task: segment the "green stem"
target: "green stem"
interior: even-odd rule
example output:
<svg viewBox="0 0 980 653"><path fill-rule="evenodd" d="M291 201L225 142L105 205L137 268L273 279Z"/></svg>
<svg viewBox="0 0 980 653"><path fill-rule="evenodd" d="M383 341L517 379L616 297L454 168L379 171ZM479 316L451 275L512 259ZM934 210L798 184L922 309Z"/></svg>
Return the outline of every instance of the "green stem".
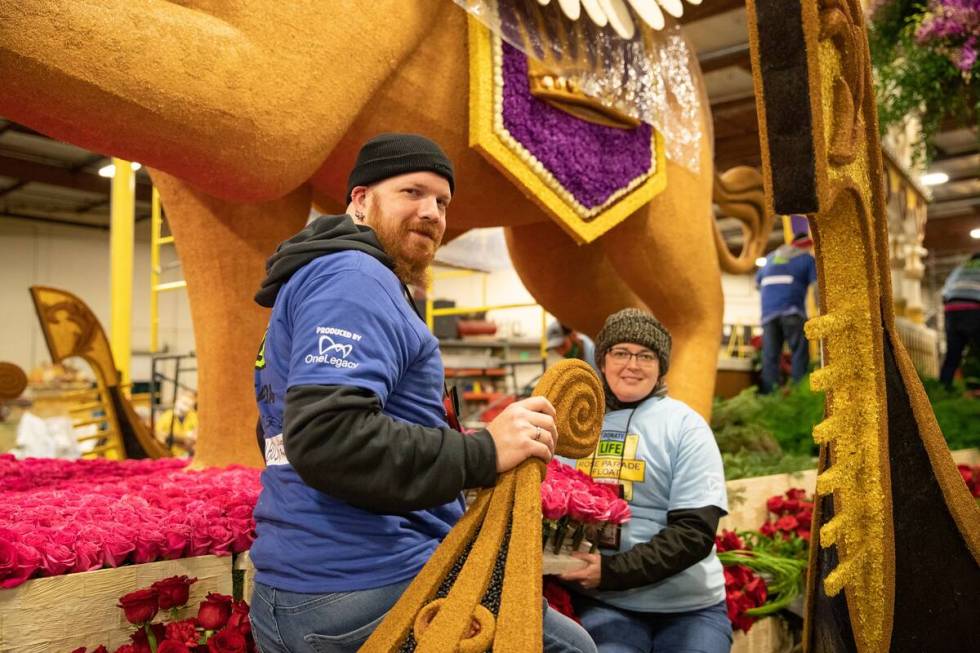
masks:
<svg viewBox="0 0 980 653"><path fill-rule="evenodd" d="M150 623L146 622L143 627L146 634L151 653L157 653L157 642Z"/></svg>

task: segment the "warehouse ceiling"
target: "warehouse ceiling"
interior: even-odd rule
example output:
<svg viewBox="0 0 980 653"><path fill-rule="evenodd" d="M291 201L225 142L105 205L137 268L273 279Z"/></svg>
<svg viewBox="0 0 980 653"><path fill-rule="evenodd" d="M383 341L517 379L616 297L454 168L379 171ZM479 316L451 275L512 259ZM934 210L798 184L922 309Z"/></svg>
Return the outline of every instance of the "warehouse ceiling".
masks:
<svg viewBox="0 0 980 653"><path fill-rule="evenodd" d="M43 135L0 117L0 219L34 220L108 229L110 179L99 175L99 170L111 162L108 157L50 139ZM696 6L687 6L682 23L701 61L713 113L716 166L720 171L736 165L760 166L760 152L757 119L749 61L744 0L715 0ZM980 250L980 241L969 238L971 229L980 228L980 152L977 129L944 130L935 140L938 156L929 170L947 172L950 182L932 188L933 200L929 207L925 246L930 252L927 262L937 269L945 269L962 258L963 253ZM149 216L151 184L144 169L136 173L136 220L143 221ZM737 247L741 230L733 224L723 223L726 238ZM780 233L773 236L773 245L781 240Z"/></svg>

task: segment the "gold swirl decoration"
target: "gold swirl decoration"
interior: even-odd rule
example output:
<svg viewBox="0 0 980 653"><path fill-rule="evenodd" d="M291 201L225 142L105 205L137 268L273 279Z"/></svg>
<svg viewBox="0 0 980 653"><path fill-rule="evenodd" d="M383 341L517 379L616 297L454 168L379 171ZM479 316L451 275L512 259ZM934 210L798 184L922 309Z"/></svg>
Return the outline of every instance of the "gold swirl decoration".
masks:
<svg viewBox="0 0 980 653"><path fill-rule="evenodd" d="M541 651L543 632L541 581L541 518L540 487L545 465L532 458L499 477L496 486L481 490L470 508L452 530L361 650L370 652L403 653L476 653L484 651ZM571 458L590 454L596 446L604 412L604 397L601 383L590 366L580 361L567 359L550 368L537 384L533 395L546 397L556 408L559 435L558 452Z"/></svg>
<svg viewBox="0 0 980 653"><path fill-rule="evenodd" d="M10 399L14 399L20 396L23 392L27 385L28 381L26 374L20 367L12 363L6 362L0 362L0 400Z"/></svg>

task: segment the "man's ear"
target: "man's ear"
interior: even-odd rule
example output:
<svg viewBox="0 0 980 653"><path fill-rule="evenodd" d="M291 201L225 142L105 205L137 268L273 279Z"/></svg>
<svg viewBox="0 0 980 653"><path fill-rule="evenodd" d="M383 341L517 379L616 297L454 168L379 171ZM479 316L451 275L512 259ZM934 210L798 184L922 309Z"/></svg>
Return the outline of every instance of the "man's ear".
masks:
<svg viewBox="0 0 980 653"><path fill-rule="evenodd" d="M351 191L351 202L354 206L354 207L362 212L366 212L367 195L368 187L366 186L356 186Z"/></svg>

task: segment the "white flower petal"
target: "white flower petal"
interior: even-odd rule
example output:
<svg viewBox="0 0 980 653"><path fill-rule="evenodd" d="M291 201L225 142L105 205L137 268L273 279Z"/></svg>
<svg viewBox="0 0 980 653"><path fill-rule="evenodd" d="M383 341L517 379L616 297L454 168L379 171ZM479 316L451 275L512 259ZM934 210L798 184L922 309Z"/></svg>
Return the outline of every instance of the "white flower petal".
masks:
<svg viewBox="0 0 980 653"><path fill-rule="evenodd" d="M696 5L700 5L702 2L702 0L686 0L689 4Z"/></svg>
<svg viewBox="0 0 980 653"><path fill-rule="evenodd" d="M578 20L581 13L581 7L580 0L557 0L564 14L571 20Z"/></svg>
<svg viewBox="0 0 980 653"><path fill-rule="evenodd" d="M664 28L665 24L665 20L662 12L655 0L630 0L631 5L643 21L649 25L653 30L660 30Z"/></svg>
<svg viewBox="0 0 980 653"><path fill-rule="evenodd" d="M635 27L628 9L622 0L599 0L602 8L609 20L609 23L620 36L625 39L631 39L635 33Z"/></svg>
<svg viewBox="0 0 980 653"><path fill-rule="evenodd" d="M537 0L539 4L539 5L544 6L548 5L550 2L550 0Z"/></svg>
<svg viewBox="0 0 980 653"><path fill-rule="evenodd" d="M606 26L608 23L608 19L605 13L599 6L599 0L581 0L582 5L589 17L597 26L602 27Z"/></svg>
<svg viewBox="0 0 980 653"><path fill-rule="evenodd" d="M667 13L676 18L682 17L683 12L683 5L681 0L656 0Z"/></svg>

